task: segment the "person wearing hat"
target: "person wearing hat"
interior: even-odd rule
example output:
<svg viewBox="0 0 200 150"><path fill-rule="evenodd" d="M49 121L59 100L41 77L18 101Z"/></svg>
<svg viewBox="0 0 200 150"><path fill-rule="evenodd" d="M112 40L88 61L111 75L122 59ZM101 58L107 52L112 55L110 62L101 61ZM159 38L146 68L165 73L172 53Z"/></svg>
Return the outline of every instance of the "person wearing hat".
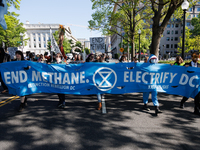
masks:
<svg viewBox="0 0 200 150"><path fill-rule="evenodd" d="M190 66L192 67L196 67L200 68L200 64L198 62L199 54L198 52L194 52L193 54L192 52L192 61L189 63L185 63L184 67L185 66L186 67ZM200 103L199 105L200 101L200 93L199 93L195 96L194 103L194 114L199 115L200 115ZM183 97L183 98L180 103L180 108L184 108L184 104L188 99L187 97Z"/></svg>
<svg viewBox="0 0 200 150"><path fill-rule="evenodd" d="M155 114L157 117L158 113L162 113L162 112L159 108L159 103L157 97L157 91L156 89L151 91L153 105L155 106ZM143 92L143 102L144 104L143 109L150 111L148 110L150 110L147 105L148 103L149 93L151 92ZM158 63L158 58L154 55L152 54L147 61L147 63L154 63L152 64Z"/></svg>

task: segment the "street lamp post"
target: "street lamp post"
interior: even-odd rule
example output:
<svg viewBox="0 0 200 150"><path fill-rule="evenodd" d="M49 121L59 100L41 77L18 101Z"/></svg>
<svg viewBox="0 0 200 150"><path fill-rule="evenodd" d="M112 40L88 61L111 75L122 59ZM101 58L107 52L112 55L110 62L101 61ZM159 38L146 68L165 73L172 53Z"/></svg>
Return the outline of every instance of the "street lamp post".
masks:
<svg viewBox="0 0 200 150"><path fill-rule="evenodd" d="M186 10L187 10L189 6L189 2L187 0L183 0L185 1L183 2L181 8L182 6L183 12L183 33L182 37L183 35L182 40L182 58L184 61L184 56L185 42L185 18Z"/></svg>
<svg viewBox="0 0 200 150"><path fill-rule="evenodd" d="M141 55L140 44L140 40L141 30L139 28L138 32L139 36L139 63L141 59Z"/></svg>

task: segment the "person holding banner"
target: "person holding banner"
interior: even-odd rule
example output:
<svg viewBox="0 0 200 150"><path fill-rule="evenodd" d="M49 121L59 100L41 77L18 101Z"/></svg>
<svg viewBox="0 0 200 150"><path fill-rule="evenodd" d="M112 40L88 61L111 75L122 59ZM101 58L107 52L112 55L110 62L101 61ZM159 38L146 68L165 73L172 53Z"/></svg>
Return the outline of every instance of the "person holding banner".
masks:
<svg viewBox="0 0 200 150"><path fill-rule="evenodd" d="M27 105L27 97L25 96L20 96L20 100L21 102L19 108L18 112L19 111L20 112L24 110ZM21 51L17 51L15 52L16 58L14 61L21 61L25 60L22 52ZM25 69L25 70L29 69L29 67L23 69Z"/></svg>
<svg viewBox="0 0 200 150"><path fill-rule="evenodd" d="M177 56L176 59L176 63L175 61L174 65L182 66L186 65L185 64L181 56Z"/></svg>
<svg viewBox="0 0 200 150"><path fill-rule="evenodd" d="M5 53L4 49L1 47L0 50L0 64L3 63L11 61L11 58L9 54ZM7 93L8 92L8 88L7 87L3 81L1 76L1 72L0 74L0 81L3 88L3 91L0 93Z"/></svg>
<svg viewBox="0 0 200 150"><path fill-rule="evenodd" d="M198 52L194 52L192 55L192 61L189 63L187 63L183 66L187 67L191 66L192 67L196 67L200 68L200 64L198 62L199 54ZM194 114L199 115L200 115L200 92L195 96L194 101ZM184 104L188 99L187 97L183 97L183 98L180 103L180 108L184 108Z"/></svg>
<svg viewBox="0 0 200 150"><path fill-rule="evenodd" d="M59 102L57 106L59 108L64 109L65 107L65 94L61 94L59 93L57 94L59 98ZM62 60L63 58L61 54L59 53L57 53L56 56L56 61L53 62L53 64L67 64L63 61Z"/></svg>
<svg viewBox="0 0 200 150"><path fill-rule="evenodd" d="M102 99L102 95L98 93L97 92L98 105L97 110L101 110L102 106L101 99ZM94 54L90 53L92 54L89 54L86 60L86 62L101 62L99 61L95 61L94 58ZM99 60L100 60L100 59L99 58Z"/></svg>
<svg viewBox="0 0 200 150"><path fill-rule="evenodd" d="M151 91L153 105L155 106L155 114L157 117L158 113L162 113L162 112L159 108L159 103L157 97L157 91L156 89ZM143 92L143 102L144 104L143 109L144 109L148 111L150 110L147 105L148 101L149 95L150 92ZM152 54L149 58L147 62L148 63L158 63L158 58L156 56Z"/></svg>

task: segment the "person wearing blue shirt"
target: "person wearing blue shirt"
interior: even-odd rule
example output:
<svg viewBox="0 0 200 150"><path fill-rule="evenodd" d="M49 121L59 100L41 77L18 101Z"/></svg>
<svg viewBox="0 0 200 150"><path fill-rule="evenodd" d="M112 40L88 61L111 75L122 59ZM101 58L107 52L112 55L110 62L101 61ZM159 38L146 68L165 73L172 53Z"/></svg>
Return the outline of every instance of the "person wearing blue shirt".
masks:
<svg viewBox="0 0 200 150"><path fill-rule="evenodd" d="M157 117L158 113L162 113L163 112L159 109L159 105L157 97L157 90L153 90L151 91L153 105L155 106L155 114ZM150 110L147 105L148 103L149 94L150 92L143 92L143 102L144 104L143 109L150 111L148 110ZM147 63L156 63L158 62L158 58L154 55L152 54L147 61Z"/></svg>

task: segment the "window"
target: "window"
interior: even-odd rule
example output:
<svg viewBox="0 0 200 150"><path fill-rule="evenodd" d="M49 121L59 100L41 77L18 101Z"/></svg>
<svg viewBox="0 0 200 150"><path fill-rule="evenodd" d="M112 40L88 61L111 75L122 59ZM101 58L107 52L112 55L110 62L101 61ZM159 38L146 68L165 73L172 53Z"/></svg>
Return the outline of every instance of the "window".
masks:
<svg viewBox="0 0 200 150"><path fill-rule="evenodd" d="M39 48L41 48L41 44L39 44Z"/></svg>
<svg viewBox="0 0 200 150"><path fill-rule="evenodd" d="M175 34L178 34L178 30L175 30Z"/></svg>
<svg viewBox="0 0 200 150"><path fill-rule="evenodd" d="M195 17L195 15L192 16Z"/></svg>
<svg viewBox="0 0 200 150"><path fill-rule="evenodd" d="M190 22L188 22L187 21L186 26L190 26Z"/></svg>
<svg viewBox="0 0 200 150"><path fill-rule="evenodd" d="M178 28L179 26L179 24L175 24L175 27Z"/></svg>
<svg viewBox="0 0 200 150"><path fill-rule="evenodd" d="M40 38L39 36L39 40L40 42Z"/></svg>
<svg viewBox="0 0 200 150"><path fill-rule="evenodd" d="M177 44L174 44L174 48L177 48L178 47Z"/></svg>
<svg viewBox="0 0 200 150"><path fill-rule="evenodd" d="M192 8L189 8L190 13L192 10Z"/></svg>
<svg viewBox="0 0 200 150"><path fill-rule="evenodd" d="M167 34L170 34L170 30L167 30Z"/></svg>
<svg viewBox="0 0 200 150"><path fill-rule="evenodd" d="M144 23L146 23L146 21L147 20L143 19Z"/></svg>
<svg viewBox="0 0 200 150"><path fill-rule="evenodd" d="M197 11L200 11L200 7L199 8L198 6Z"/></svg>
<svg viewBox="0 0 200 150"><path fill-rule="evenodd" d="M154 26L151 24L150 27L151 28Z"/></svg>
<svg viewBox="0 0 200 150"><path fill-rule="evenodd" d="M174 31L172 29L171 33L173 36Z"/></svg>
<svg viewBox="0 0 200 150"><path fill-rule="evenodd" d="M36 44L34 42L34 48L36 48Z"/></svg>
<svg viewBox="0 0 200 150"><path fill-rule="evenodd" d="M45 42L45 38L44 36L44 40Z"/></svg>
<svg viewBox="0 0 200 150"><path fill-rule="evenodd" d="M171 41L173 41L173 37L171 37Z"/></svg>
<svg viewBox="0 0 200 150"><path fill-rule="evenodd" d="M51 40L49 36L49 42Z"/></svg>
<svg viewBox="0 0 200 150"><path fill-rule="evenodd" d="M175 37L175 41L178 41L178 37Z"/></svg>
<svg viewBox="0 0 200 150"><path fill-rule="evenodd" d="M167 28L170 28L170 24L169 25L168 23Z"/></svg>
<svg viewBox="0 0 200 150"><path fill-rule="evenodd" d="M171 24L171 28L174 28L174 24Z"/></svg>
<svg viewBox="0 0 200 150"><path fill-rule="evenodd" d="M166 44L166 48L169 48L169 44Z"/></svg>
<svg viewBox="0 0 200 150"><path fill-rule="evenodd" d="M44 42L44 48L46 48L46 44Z"/></svg>
<svg viewBox="0 0 200 150"><path fill-rule="evenodd" d="M173 48L173 44L171 44L171 48Z"/></svg>
<svg viewBox="0 0 200 150"><path fill-rule="evenodd" d="M34 41L36 41L35 37L34 36Z"/></svg>
<svg viewBox="0 0 200 150"><path fill-rule="evenodd" d="M29 44L29 48L31 48L31 44Z"/></svg>
<svg viewBox="0 0 200 150"><path fill-rule="evenodd" d="M35 35L35 33L31 33L34 35Z"/></svg>
<svg viewBox="0 0 200 150"><path fill-rule="evenodd" d="M166 41L170 41L170 37L166 37Z"/></svg>

